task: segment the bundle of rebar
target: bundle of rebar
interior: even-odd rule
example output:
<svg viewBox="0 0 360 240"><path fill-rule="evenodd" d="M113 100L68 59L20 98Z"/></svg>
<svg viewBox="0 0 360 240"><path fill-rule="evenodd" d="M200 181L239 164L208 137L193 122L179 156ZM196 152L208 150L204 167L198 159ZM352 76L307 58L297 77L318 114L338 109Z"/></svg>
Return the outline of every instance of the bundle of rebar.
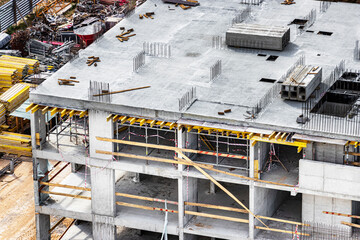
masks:
<svg viewBox="0 0 360 240"><path fill-rule="evenodd" d="M15 110L29 98L29 92L30 86L27 84L21 83L17 83L3 94L0 97L0 101L5 107L7 111L7 112L11 113Z"/></svg>
<svg viewBox="0 0 360 240"><path fill-rule="evenodd" d="M29 66L28 74L38 73L39 72L39 68L40 64L38 60L34 59L25 58L10 56L6 55L2 55L0 58L0 60L7 60L13 62L19 63L26 64Z"/></svg>

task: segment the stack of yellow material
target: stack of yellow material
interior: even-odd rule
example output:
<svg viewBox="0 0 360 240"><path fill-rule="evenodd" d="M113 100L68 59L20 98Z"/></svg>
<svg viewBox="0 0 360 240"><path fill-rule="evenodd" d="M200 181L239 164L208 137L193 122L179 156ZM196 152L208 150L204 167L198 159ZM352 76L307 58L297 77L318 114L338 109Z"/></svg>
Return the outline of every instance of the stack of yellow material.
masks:
<svg viewBox="0 0 360 240"><path fill-rule="evenodd" d="M29 98L29 91L30 87L28 84L18 83L17 83L3 94L0 97L0 102L4 104L6 109L9 113L13 112L16 109Z"/></svg>
<svg viewBox="0 0 360 240"><path fill-rule="evenodd" d="M5 104L0 104L0 125L3 125L6 121L6 109L4 105Z"/></svg>
<svg viewBox="0 0 360 240"><path fill-rule="evenodd" d="M26 58L17 57L5 55L2 55L0 58L2 60L9 60L9 61L21 63L29 65L29 74L37 73L39 72L39 68L40 64L38 60Z"/></svg>
<svg viewBox="0 0 360 240"><path fill-rule="evenodd" d="M17 75L19 79L21 79L27 75L29 70L29 65L27 64L15 62L8 60L4 59L3 61L0 56L0 68L15 68L17 71Z"/></svg>
<svg viewBox="0 0 360 240"><path fill-rule="evenodd" d="M17 69L13 68L0 68L0 88L8 88L13 86L14 84L19 82L18 72Z"/></svg>

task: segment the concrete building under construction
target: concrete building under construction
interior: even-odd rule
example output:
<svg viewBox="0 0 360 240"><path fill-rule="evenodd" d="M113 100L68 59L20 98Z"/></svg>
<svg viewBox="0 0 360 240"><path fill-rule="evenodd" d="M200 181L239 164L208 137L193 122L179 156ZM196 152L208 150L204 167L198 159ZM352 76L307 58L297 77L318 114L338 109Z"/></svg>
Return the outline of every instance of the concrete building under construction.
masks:
<svg viewBox="0 0 360 240"><path fill-rule="evenodd" d="M124 19L30 93L31 126L34 169L34 185L37 239L50 239L50 215L76 219L81 224L89 224L91 231L76 234L68 239L123 239L116 228L123 227L172 236L176 239L292 239L360 239L357 230L360 226L360 152L360 71L358 42L360 38L360 4L304 0L286 4L272 0L256 1L208 0L188 5L195 2L150 0L136 8L135 12ZM48 160L57 160L59 165L72 167L72 174L60 182L56 182L56 173L49 177L52 167Z"/></svg>

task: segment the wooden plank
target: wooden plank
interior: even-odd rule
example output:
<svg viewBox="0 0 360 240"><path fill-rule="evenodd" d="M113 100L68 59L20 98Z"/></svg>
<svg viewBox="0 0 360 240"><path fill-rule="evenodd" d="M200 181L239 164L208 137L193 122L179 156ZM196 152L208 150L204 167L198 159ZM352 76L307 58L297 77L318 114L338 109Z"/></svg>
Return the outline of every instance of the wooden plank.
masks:
<svg viewBox="0 0 360 240"><path fill-rule="evenodd" d="M96 97L97 96L101 96L113 94L126 92L131 91L137 90L141 89L150 88L150 86L143 86L145 87L141 87L128 89L117 91L116 91L105 93L98 94L92 95Z"/></svg>
<svg viewBox="0 0 360 240"><path fill-rule="evenodd" d="M61 240L66 233L75 222L77 220L73 219L72 221L63 233L58 239L59 240ZM71 4L71 3L72 2L68 3Z"/></svg>
<svg viewBox="0 0 360 240"><path fill-rule="evenodd" d="M274 221L280 222L287 223L295 225L310 226L309 224L305 224L301 222L298 222L286 220L275 218L263 216L258 215L256 216L262 219Z"/></svg>
<svg viewBox="0 0 360 240"><path fill-rule="evenodd" d="M237 174L232 173L216 169L215 169L213 165L205 164L191 163L185 162L181 159L174 157L178 161L168 159L145 156L142 156L124 153L117 152L113 152L100 150L96 150L96 153L104 154L109 155L119 156L132 158L146 160L161 162L179 164L189 165L192 166L197 165L203 168L213 171L240 178L248 180L251 180L264 183L282 186L289 187L296 187L293 185L285 184L281 183L268 181L244 176Z"/></svg>
<svg viewBox="0 0 360 240"><path fill-rule="evenodd" d="M198 216L210 218L223 220L235 222L245 223L249 223L249 220L245 219L230 217L217 215L205 213L199 212L189 211L185 210L185 214Z"/></svg>
<svg viewBox="0 0 360 240"><path fill-rule="evenodd" d="M80 187L76 186L66 185L62 184L54 183L45 182L41 181L40 184L43 185L57 187L72 189L79 190L87 191L91 191L91 188Z"/></svg>
<svg viewBox="0 0 360 240"><path fill-rule="evenodd" d="M199 212L189 211L185 211L185 214L199 216L217 219L231 221L236 222L247 223L250 221L246 219L245 219L229 217L218 215L210 214ZM145 206L136 204L121 202L116 202L117 205L135 208L153 211L161 211L174 213L178 213L178 211L176 210L167 209L154 207Z"/></svg>
<svg viewBox="0 0 360 240"><path fill-rule="evenodd" d="M207 155L224 157L240 159L247 160L247 157L245 156L230 154L226 154L206 151L202 151L193 149L185 149L174 147L161 145L153 144L149 144L137 142L128 141L124 140L113 139L100 137L96 137L97 140L117 143L129 145L144 147L167 150L175 151L180 150L184 152L203 154Z"/></svg>
<svg viewBox="0 0 360 240"><path fill-rule="evenodd" d="M216 180L207 173L201 168L198 166L194 165L195 168L210 180L221 189L230 197L246 210L248 211L248 213L252 215L258 220L267 228L269 228L266 224L257 217L256 217L254 213L253 213L237 198L229 191L224 187ZM177 150L177 153L187 162L192 163L192 161L184 154L179 150Z"/></svg>
<svg viewBox="0 0 360 240"><path fill-rule="evenodd" d="M80 195L69 194L57 192L47 191L42 190L41 193L56 195L68 197L83 199L87 200L91 200L91 197L84 196Z"/></svg>
<svg viewBox="0 0 360 240"><path fill-rule="evenodd" d="M342 221L341 220L341 224L346 225L351 227L360 228L360 225L358 224L350 223Z"/></svg>
<svg viewBox="0 0 360 240"><path fill-rule="evenodd" d="M254 227L257 229L271 231L284 233L295 234L305 236L310 236L310 234L303 233L299 232L290 231L278 229L270 228L268 228L257 226Z"/></svg>
<svg viewBox="0 0 360 240"><path fill-rule="evenodd" d="M61 224L62 221L65 220L66 217L62 217L54 226L50 228L49 233L50 233L60 224Z"/></svg>
<svg viewBox="0 0 360 240"><path fill-rule="evenodd" d="M341 216L353 218L358 219L360 219L360 216L353 215L340 213L334 212L324 211L321 213L332 215Z"/></svg>
<svg viewBox="0 0 360 240"><path fill-rule="evenodd" d="M360 153L354 152L348 152L346 153L345 151L345 154L356 156L360 156Z"/></svg>

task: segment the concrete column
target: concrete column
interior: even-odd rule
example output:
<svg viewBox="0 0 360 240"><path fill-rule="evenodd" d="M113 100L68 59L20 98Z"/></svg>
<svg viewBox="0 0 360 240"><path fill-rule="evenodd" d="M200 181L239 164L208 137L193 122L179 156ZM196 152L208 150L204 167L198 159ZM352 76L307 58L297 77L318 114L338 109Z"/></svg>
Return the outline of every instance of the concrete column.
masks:
<svg viewBox="0 0 360 240"><path fill-rule="evenodd" d="M250 141L249 163L249 177L253 178L254 176L254 161L256 157L256 150L255 148L254 141ZM255 198L254 181L250 181L249 190L249 210L252 212L254 212L255 208ZM254 223L255 225L254 218L250 213L249 216L249 240L253 240L255 238Z"/></svg>
<svg viewBox="0 0 360 240"><path fill-rule="evenodd" d="M74 173L75 173L80 169L81 165L80 164L72 163L71 164L71 172Z"/></svg>
<svg viewBox="0 0 360 240"><path fill-rule="evenodd" d="M216 190L216 187L214 183L210 181L210 185L209 192L211 194L215 194Z"/></svg>
<svg viewBox="0 0 360 240"><path fill-rule="evenodd" d="M112 169L91 167L91 186L92 190L91 193L92 201L91 199L92 215L92 230L94 239L100 239L115 240L116 234L116 227L114 224L114 218L116 215L115 188L115 170ZM97 136L102 137L113 138L113 122L106 122L106 117L110 114L106 112L90 110L89 113L89 128L90 150L90 156L94 158L102 159L105 161L112 161L112 156L109 155L97 154L95 150L113 151L113 144L109 142L105 142L96 140Z"/></svg>
<svg viewBox="0 0 360 240"><path fill-rule="evenodd" d="M51 216L47 215L37 213L35 214L36 228L36 239L39 240L49 240L51 239L51 235L49 234L50 226L50 217Z"/></svg>
<svg viewBox="0 0 360 240"><path fill-rule="evenodd" d="M184 228L190 220L192 216L188 215L185 215L184 211L186 210L197 211L197 207L187 206L183 205L185 201L193 202L197 202L197 179L195 178L187 177L186 174L182 174L186 176L179 177L178 182L178 207L179 215L178 213L179 231L179 240L191 240L195 239L195 235L185 234L184 232ZM178 135L178 148L185 148L186 140L186 132L184 128L176 130L178 131L177 137ZM187 166L179 164L178 171L187 173ZM196 147L196 143L194 146Z"/></svg>

